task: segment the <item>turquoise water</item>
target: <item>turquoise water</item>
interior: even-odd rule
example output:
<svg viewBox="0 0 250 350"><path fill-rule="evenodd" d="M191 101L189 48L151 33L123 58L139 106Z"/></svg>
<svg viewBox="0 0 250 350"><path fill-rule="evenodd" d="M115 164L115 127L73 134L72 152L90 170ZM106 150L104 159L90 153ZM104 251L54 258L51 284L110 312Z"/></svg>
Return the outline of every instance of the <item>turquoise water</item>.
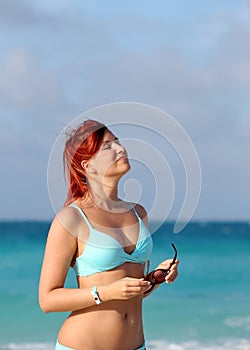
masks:
<svg viewBox="0 0 250 350"><path fill-rule="evenodd" d="M250 224L246 222L232 223L226 222L190 223L185 230L178 234L172 234L173 227L171 223L165 224L153 234L154 248L151 264L152 269L162 260L173 255L170 243L174 242L178 250L180 262L179 271L179 277L173 285L163 285L144 301L144 324L148 350L164 349L177 350L201 349L218 350L224 349L241 350L250 349L250 280L249 276L250 256ZM67 314L63 313L44 314L40 311L37 300L37 289L46 238L50 222L0 222L0 251L1 257L0 274L1 278L0 291L0 349L31 349L52 350L59 328ZM67 286L76 286L72 270L67 279ZM154 231L154 223L150 223L151 230Z"/></svg>

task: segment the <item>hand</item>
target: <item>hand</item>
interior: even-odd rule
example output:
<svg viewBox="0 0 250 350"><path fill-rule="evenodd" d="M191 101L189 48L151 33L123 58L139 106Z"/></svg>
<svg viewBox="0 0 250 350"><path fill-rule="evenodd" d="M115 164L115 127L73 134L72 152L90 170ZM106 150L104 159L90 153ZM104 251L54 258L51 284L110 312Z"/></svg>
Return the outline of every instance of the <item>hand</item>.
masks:
<svg viewBox="0 0 250 350"><path fill-rule="evenodd" d="M100 288L101 298L103 293L103 298L107 300L114 300L112 299L121 300L127 300L137 296L144 293L146 290L150 288L151 284L150 282L146 281L142 278L138 279L138 278L125 277L125 278L120 279L108 285L98 287ZM103 289L105 286L106 292Z"/></svg>
<svg viewBox="0 0 250 350"><path fill-rule="evenodd" d="M166 277L165 279L166 283L173 283L177 277L178 276L178 272L177 268L179 263L179 260L176 260L174 264L171 267L170 272ZM156 269L163 269L168 270L172 261L172 259L167 259L159 264Z"/></svg>

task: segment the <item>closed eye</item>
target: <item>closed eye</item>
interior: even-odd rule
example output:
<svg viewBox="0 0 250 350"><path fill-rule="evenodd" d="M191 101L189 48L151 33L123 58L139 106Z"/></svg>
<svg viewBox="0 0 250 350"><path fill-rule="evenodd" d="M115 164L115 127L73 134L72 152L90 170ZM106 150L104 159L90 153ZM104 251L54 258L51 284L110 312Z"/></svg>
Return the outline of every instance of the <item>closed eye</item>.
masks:
<svg viewBox="0 0 250 350"><path fill-rule="evenodd" d="M118 138L116 138L112 140L105 140L102 145L102 149L110 149L113 142L120 145L120 142Z"/></svg>
<svg viewBox="0 0 250 350"><path fill-rule="evenodd" d="M105 149L103 150L111 148L111 142L106 142L102 145L102 149Z"/></svg>

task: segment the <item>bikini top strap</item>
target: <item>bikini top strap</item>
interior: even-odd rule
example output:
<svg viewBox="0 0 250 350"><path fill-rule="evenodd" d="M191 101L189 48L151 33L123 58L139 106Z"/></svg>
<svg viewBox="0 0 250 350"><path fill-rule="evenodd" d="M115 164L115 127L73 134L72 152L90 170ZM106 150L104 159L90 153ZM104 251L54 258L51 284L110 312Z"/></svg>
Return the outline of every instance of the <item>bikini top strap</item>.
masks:
<svg viewBox="0 0 250 350"><path fill-rule="evenodd" d="M134 205L132 203L128 202L129 206L131 207L138 219L140 222L141 219L136 210Z"/></svg>
<svg viewBox="0 0 250 350"><path fill-rule="evenodd" d="M72 207L76 209L80 212L81 216L83 217L89 228L91 231L93 228L93 227L85 214L82 209L78 206L74 204L71 204L67 207ZM141 219L136 210L135 209L134 205L133 204L128 202L129 205L134 212L137 217L140 222L141 220Z"/></svg>
<svg viewBox="0 0 250 350"><path fill-rule="evenodd" d="M89 229L92 230L93 228L93 227L85 214L82 209L78 206L74 204L71 204L67 207L72 207L76 209L80 212L81 215L84 219L87 224Z"/></svg>

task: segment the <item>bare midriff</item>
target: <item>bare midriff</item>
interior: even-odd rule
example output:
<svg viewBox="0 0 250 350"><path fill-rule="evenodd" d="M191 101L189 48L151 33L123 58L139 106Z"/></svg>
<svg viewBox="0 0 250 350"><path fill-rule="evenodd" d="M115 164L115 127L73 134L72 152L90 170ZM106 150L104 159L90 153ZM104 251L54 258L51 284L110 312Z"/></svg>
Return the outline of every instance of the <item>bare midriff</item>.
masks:
<svg viewBox="0 0 250 350"><path fill-rule="evenodd" d="M107 301L101 304L75 311L71 313L62 326L58 335L59 343L77 350L132 350L137 348L144 342L144 338L142 320L142 303L143 295L127 300L113 300ZM125 277L142 278L144 269L142 264L132 263L124 263L124 264L112 270L98 273L85 277L78 277L78 282L79 288L88 288L94 285L100 286L111 283L117 280Z"/></svg>

